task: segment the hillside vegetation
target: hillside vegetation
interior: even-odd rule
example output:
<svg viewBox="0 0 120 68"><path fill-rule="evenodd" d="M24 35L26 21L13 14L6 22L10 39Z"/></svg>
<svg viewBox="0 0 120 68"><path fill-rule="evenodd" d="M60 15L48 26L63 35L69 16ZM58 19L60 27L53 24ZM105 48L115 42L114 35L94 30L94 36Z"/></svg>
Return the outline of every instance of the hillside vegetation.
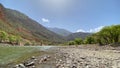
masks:
<svg viewBox="0 0 120 68"><path fill-rule="evenodd" d="M69 41L73 40L77 38L85 39L86 37L91 35L93 33L88 33L80 32L76 32L78 33L73 33L67 36L66 37L67 40Z"/></svg>
<svg viewBox="0 0 120 68"><path fill-rule="evenodd" d="M83 40L80 38L76 38L75 40L68 42L69 45L73 45L77 44L75 45L86 44L95 44L104 45L108 45L108 44L112 46L120 46L120 25L113 25L111 26L107 26L102 29L102 30L87 37Z"/></svg>
<svg viewBox="0 0 120 68"><path fill-rule="evenodd" d="M24 14L18 11L6 8L1 4L0 5L0 30L5 31L7 33L11 35L15 35L16 37L16 35L21 37L22 38L33 42L37 42L47 44L60 43L64 41L63 37L59 35L58 35L55 33L51 31L50 31L46 28L37 22L33 20Z"/></svg>

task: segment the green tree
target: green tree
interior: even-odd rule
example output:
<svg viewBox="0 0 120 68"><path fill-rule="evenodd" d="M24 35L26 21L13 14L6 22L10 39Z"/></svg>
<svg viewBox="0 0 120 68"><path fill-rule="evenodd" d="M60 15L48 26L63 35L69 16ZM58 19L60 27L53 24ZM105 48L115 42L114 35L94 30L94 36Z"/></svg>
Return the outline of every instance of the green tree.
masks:
<svg viewBox="0 0 120 68"><path fill-rule="evenodd" d="M68 45L75 45L75 42L74 41L70 41L69 40Z"/></svg>
<svg viewBox="0 0 120 68"><path fill-rule="evenodd" d="M0 31L0 42L5 42L8 38L8 34L4 31Z"/></svg>
<svg viewBox="0 0 120 68"><path fill-rule="evenodd" d="M101 31L96 33L95 35L97 42L101 44L105 44L118 43L120 42L120 25L111 25L113 26L108 26L104 27Z"/></svg>
<svg viewBox="0 0 120 68"><path fill-rule="evenodd" d="M84 41L86 45L87 44L91 44L95 43L95 41L93 37L91 36L87 37L86 37Z"/></svg>
<svg viewBox="0 0 120 68"><path fill-rule="evenodd" d="M16 36L16 43L19 45L21 43L22 39L20 36Z"/></svg>
<svg viewBox="0 0 120 68"><path fill-rule="evenodd" d="M111 28L112 34L113 42L116 43L118 43L120 39L120 25L115 25L111 26L112 30Z"/></svg>
<svg viewBox="0 0 120 68"><path fill-rule="evenodd" d="M10 35L9 38L9 42L12 44L16 43L17 39L17 37L13 35Z"/></svg>
<svg viewBox="0 0 120 68"><path fill-rule="evenodd" d="M83 43L83 40L81 38L77 38L73 41L78 45L79 45Z"/></svg>

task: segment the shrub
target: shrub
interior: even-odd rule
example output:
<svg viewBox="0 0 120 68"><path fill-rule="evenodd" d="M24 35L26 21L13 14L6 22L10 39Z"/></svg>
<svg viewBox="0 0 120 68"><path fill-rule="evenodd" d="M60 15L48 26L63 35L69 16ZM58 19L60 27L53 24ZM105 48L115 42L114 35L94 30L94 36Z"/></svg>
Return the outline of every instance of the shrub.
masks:
<svg viewBox="0 0 120 68"><path fill-rule="evenodd" d="M86 37L84 41L85 44L94 44L95 42L94 38L91 36L87 37Z"/></svg>
<svg viewBox="0 0 120 68"><path fill-rule="evenodd" d="M70 41L69 40L68 45L75 45L75 42L74 41Z"/></svg>
<svg viewBox="0 0 120 68"><path fill-rule="evenodd" d="M80 38L76 38L74 41L76 45L78 45L83 44L83 40Z"/></svg>
<svg viewBox="0 0 120 68"><path fill-rule="evenodd" d="M5 42L8 38L8 34L4 31L0 31L0 42Z"/></svg>

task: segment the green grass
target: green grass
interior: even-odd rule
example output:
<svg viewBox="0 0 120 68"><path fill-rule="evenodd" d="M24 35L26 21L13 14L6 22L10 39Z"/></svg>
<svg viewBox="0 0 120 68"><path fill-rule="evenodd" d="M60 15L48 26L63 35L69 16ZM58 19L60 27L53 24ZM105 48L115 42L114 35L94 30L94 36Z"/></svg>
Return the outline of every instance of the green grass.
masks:
<svg viewBox="0 0 120 68"><path fill-rule="evenodd" d="M44 53L43 51L39 51L41 50L41 47L29 47L25 46L27 47L23 46L24 47L16 46L0 46L0 65L2 65L14 62L15 63L19 63L27 59L32 56L36 56Z"/></svg>

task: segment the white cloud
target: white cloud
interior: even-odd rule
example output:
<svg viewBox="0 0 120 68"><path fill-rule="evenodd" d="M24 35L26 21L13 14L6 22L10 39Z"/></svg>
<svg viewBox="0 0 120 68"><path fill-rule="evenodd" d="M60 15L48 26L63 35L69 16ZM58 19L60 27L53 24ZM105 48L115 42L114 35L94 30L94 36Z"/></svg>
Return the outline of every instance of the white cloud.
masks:
<svg viewBox="0 0 120 68"><path fill-rule="evenodd" d="M85 30L81 29L80 29L75 32L87 32Z"/></svg>
<svg viewBox="0 0 120 68"><path fill-rule="evenodd" d="M90 29L89 32L93 33L98 32L105 26L101 26L93 29Z"/></svg>
<svg viewBox="0 0 120 68"><path fill-rule="evenodd" d="M45 18L44 18L42 18L42 22L47 23L51 22L47 19Z"/></svg>
<svg viewBox="0 0 120 68"><path fill-rule="evenodd" d="M84 32L95 33L100 31L104 26L102 26L92 29L88 30L88 31L81 29L80 29L75 32Z"/></svg>

